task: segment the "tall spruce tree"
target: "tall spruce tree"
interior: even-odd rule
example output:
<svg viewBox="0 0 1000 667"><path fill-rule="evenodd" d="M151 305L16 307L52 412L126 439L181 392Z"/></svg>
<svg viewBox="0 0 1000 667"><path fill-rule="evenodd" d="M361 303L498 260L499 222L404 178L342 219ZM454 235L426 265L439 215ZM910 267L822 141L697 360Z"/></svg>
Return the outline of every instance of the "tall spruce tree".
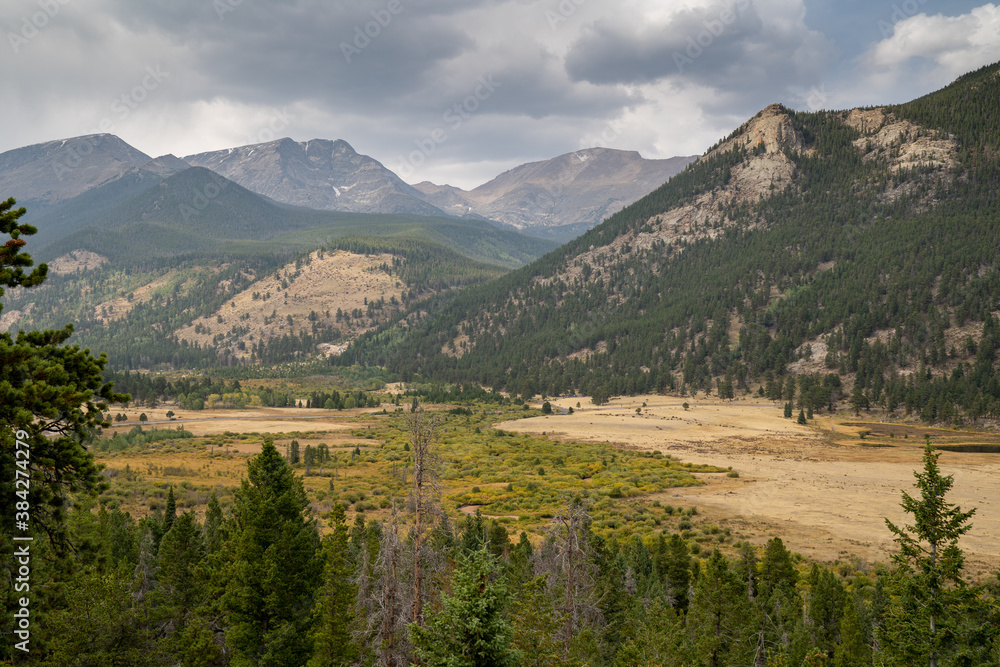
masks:
<svg viewBox="0 0 1000 667"><path fill-rule="evenodd" d="M170 530L174 523L177 517L176 512L176 503L173 486L170 486L168 493L163 520L163 529L164 533Z"/></svg>
<svg viewBox="0 0 1000 667"><path fill-rule="evenodd" d="M163 597L177 626L182 625L199 601L203 587L197 568L205 554L204 543L193 512L189 511L180 515L161 541L157 556L159 568L159 591Z"/></svg>
<svg viewBox="0 0 1000 667"><path fill-rule="evenodd" d="M223 523L224 519L222 509L215 492L214 491L208 502L205 517L204 528L205 546L207 553L211 554L217 552L221 546L224 536L224 530Z"/></svg>
<svg viewBox="0 0 1000 667"><path fill-rule="evenodd" d="M248 478L243 480L234 502L235 535L233 541L232 572L225 598L229 624L226 639L233 652L232 665L248 665L301 667L311 656L309 633L315 591L321 564L317 554L319 539L315 521L307 516L308 501L300 479L295 477L289 464L268 438L264 443L260 454L252 458L248 465Z"/></svg>
<svg viewBox="0 0 1000 667"><path fill-rule="evenodd" d="M687 622L695 649L705 665L716 667L738 663L753 652L751 641L751 628L755 625L752 606L748 597L746 588L730 567L728 562L719 550L715 550L705 564L704 569L697 578L687 617Z"/></svg>
<svg viewBox="0 0 1000 667"><path fill-rule="evenodd" d="M963 608L975 598L975 592L962 578L964 555L958 544L959 538L971 529L970 519L976 510L964 511L944 498L954 483L952 476L942 476L938 463L939 453L935 452L928 436L923 457L923 471L914 473L919 494L916 498L903 491L901 504L905 512L913 516L914 524L900 527L886 519L886 524L895 536L900 551L892 557L897 567L893 581L894 595L886 624L881 629L882 642L891 664L908 665L926 664L935 667L948 656L963 650L961 638L956 631Z"/></svg>
<svg viewBox="0 0 1000 667"><path fill-rule="evenodd" d="M354 663L360 653L352 638L355 620L353 606L357 588L352 583L354 568L350 562L349 537L343 505L336 503L332 506L329 524L333 531L323 539L323 555L325 562L322 587L318 593L314 610L313 643L313 655L307 667L346 667Z"/></svg>
<svg viewBox="0 0 1000 667"><path fill-rule="evenodd" d="M688 606L688 598L691 576L690 570L691 564L691 558L686 542L679 534L673 533L668 542L668 552L665 575L667 591L670 596L674 607L681 610L686 610Z"/></svg>
<svg viewBox="0 0 1000 667"><path fill-rule="evenodd" d="M810 593L808 599L808 615L813 646L824 651L828 658L833 658L835 648L840 642L840 629L844 611L846 594L843 586L831 570L814 563L809 574Z"/></svg>
<svg viewBox="0 0 1000 667"><path fill-rule="evenodd" d="M857 611L857 604L852 595L847 595L845 600L844 611L839 630L840 636L840 642L835 651L834 667L852 667L871 664L871 648L866 642L862 626Z"/></svg>
<svg viewBox="0 0 1000 667"><path fill-rule="evenodd" d="M421 663L430 667L512 667L520 662L520 653L512 646L513 630L506 617L510 596L506 583L494 557L485 547L469 555L460 555L460 565L454 576L452 594L443 596L441 610L431 615L424 627L410 624L410 634Z"/></svg>

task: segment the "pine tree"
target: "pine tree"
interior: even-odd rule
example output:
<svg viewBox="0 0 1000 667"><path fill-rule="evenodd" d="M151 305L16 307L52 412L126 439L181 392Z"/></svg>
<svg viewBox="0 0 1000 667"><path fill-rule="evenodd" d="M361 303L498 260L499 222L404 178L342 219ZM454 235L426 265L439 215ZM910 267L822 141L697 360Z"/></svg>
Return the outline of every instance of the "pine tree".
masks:
<svg viewBox="0 0 1000 667"><path fill-rule="evenodd" d="M690 573L691 557L686 543L680 535L675 533L671 535L668 544L668 552L666 568L666 586L674 607L681 610L686 610L688 606L688 594L691 577Z"/></svg>
<svg viewBox="0 0 1000 667"><path fill-rule="evenodd" d="M223 515L222 508L214 491L208 502L205 517L204 529L205 545L206 550L209 554L217 552L222 545L223 535Z"/></svg>
<svg viewBox="0 0 1000 667"><path fill-rule="evenodd" d="M798 577L791 555L787 550L780 538L774 537L766 544L764 554L761 561L760 574L760 594L766 598L774 591L779 589L794 590Z"/></svg>
<svg viewBox="0 0 1000 667"><path fill-rule="evenodd" d="M828 657L832 658L838 641L846 594L842 585L834 573L827 568L813 564L809 578L810 590L808 610L808 617L811 622L810 627L814 646L824 651Z"/></svg>
<svg viewBox="0 0 1000 667"><path fill-rule="evenodd" d="M976 510L965 511L946 501L945 496L954 483L951 476L942 476L938 464L939 453L935 453L928 436L923 457L923 472L914 472L919 497L915 498L904 491L901 504L905 512L913 516L914 524L900 527L885 519L900 550L893 558L897 567L893 583L894 602L890 606L885 626L881 629L886 655L897 664L926 664L936 667L941 658L959 648L955 628L962 606L975 596L975 590L967 586L962 577L964 555L958 544L958 539L972 528L969 522Z"/></svg>
<svg viewBox="0 0 1000 667"><path fill-rule="evenodd" d="M611 557L606 548L602 546L601 550L596 550L594 561L599 565L596 586L601 623L599 627L600 653L606 665L613 662L618 651L630 636L629 600L637 592L634 572L630 571L620 550L616 557Z"/></svg>
<svg viewBox="0 0 1000 667"><path fill-rule="evenodd" d="M753 651L746 641L750 638L749 628L756 626L751 605L744 585L730 568L727 559L716 549L707 561L697 580L687 616L687 621L695 648L704 663L712 667L734 664Z"/></svg>
<svg viewBox="0 0 1000 667"><path fill-rule="evenodd" d="M353 569L350 560L347 525L343 506L336 502L331 509L330 526L334 531L323 540L323 555L325 562L322 587L318 593L313 615L314 619L313 634L313 654L307 667L345 667L352 664L359 654L358 648L351 638L355 619L353 604L357 588L352 584Z"/></svg>
<svg viewBox="0 0 1000 667"><path fill-rule="evenodd" d="M163 528L164 534L170 530L176 519L176 502L172 485L168 491L168 495L166 503L166 507L163 519Z"/></svg>
<svg viewBox="0 0 1000 667"><path fill-rule="evenodd" d="M195 620L196 610L205 600L205 574L201 567L205 555L203 540L193 513L189 511L180 515L163 538L157 555L159 587L151 593L151 598L159 603L159 615L169 619L169 629L164 645L175 658L181 659L184 664L203 664L214 653L217 658L220 650L206 651L207 646L212 644L212 634L206 623Z"/></svg>
<svg viewBox="0 0 1000 667"><path fill-rule="evenodd" d="M546 577L540 576L514 587L517 595L512 604L512 619L514 634L513 645L522 652L522 667L547 667L551 665L566 664L563 657L563 644L559 639L558 634L562 624L557 610L554 605L555 601L546 584Z"/></svg>
<svg viewBox="0 0 1000 667"><path fill-rule="evenodd" d="M410 634L421 663L430 667L512 667L519 662L521 655L512 645L513 630L506 618L506 612L510 597L506 584L493 556L484 548L468 556L461 554L459 567L454 576L452 594L443 596L441 611L431 614L424 628L414 623L410 625Z"/></svg>
<svg viewBox="0 0 1000 667"><path fill-rule="evenodd" d="M308 637L314 593L321 565L317 555L319 540L315 522L306 517L308 502L300 479L295 477L289 464L279 453L271 440L266 439L260 453L248 462L248 478L244 479L235 499L234 510L235 529L232 572L225 598L229 619L227 641L233 652L233 665L284 665L299 667L309 659L311 652Z"/></svg>
<svg viewBox="0 0 1000 667"><path fill-rule="evenodd" d="M633 667L637 665L682 665L695 664L693 652L684 624L684 616L671 607L667 606L657 598L652 603L645 615L645 619L636 628L636 634L618 653L612 667Z"/></svg>
<svg viewBox="0 0 1000 667"><path fill-rule="evenodd" d="M852 667L871 664L871 648L867 645L857 610L855 601L852 596L848 595L845 600L844 611L839 630L840 636L840 642L835 651L834 667Z"/></svg>

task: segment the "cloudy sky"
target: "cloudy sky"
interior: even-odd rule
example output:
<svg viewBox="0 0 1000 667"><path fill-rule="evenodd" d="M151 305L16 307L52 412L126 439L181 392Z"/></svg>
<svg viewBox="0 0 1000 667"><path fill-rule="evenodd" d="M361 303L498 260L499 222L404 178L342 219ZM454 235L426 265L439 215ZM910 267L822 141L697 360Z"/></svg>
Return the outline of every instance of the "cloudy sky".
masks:
<svg viewBox="0 0 1000 667"><path fill-rule="evenodd" d="M5 84L0 127L0 150L101 131L112 132L151 156L170 153L180 156L289 136L297 140L342 138L412 182L423 180L473 187L514 166L593 145L636 150L647 158L700 153L768 103L780 102L797 109L841 108L911 99L939 88L966 71L1000 60L1000 5L962 0L6 0L0 6L0 76Z"/></svg>

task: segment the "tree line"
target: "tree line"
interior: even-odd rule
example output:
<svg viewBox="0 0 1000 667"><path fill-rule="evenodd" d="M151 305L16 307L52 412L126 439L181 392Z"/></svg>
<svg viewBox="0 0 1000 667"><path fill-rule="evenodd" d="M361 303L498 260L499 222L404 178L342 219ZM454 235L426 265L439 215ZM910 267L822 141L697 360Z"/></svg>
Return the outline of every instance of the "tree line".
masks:
<svg viewBox="0 0 1000 667"><path fill-rule="evenodd" d="M929 443L913 496L904 493L903 506L914 525L887 524L899 546L892 566L834 568L804 561L773 536L761 548L742 541L728 557L719 551L694 555L680 533L653 533L619 542L592 532L586 504L570 497L540 540L511 534L503 524L476 513L454 524L436 503L433 454L434 422L418 410L410 420L414 473L408 503L398 505L386 520L347 519L343 505L333 504L322 539L299 477L269 440L252 460L231 508L223 508L213 495L201 521L190 511L178 513L171 488L165 508L138 520L119 510L94 509L81 497L66 519L71 547L40 541L44 555L33 652L14 664L381 666L438 665L748 665L988 665L1000 658L1000 585L967 582L958 540L969 529L971 515L946 501L952 478L942 475Z"/></svg>

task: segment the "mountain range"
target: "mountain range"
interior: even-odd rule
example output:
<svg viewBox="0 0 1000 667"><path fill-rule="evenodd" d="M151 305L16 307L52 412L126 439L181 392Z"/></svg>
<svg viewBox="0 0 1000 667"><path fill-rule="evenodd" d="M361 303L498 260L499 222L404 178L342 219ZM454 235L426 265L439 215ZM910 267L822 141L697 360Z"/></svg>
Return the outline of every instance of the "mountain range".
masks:
<svg viewBox="0 0 1000 667"><path fill-rule="evenodd" d="M114 207L142 193L166 178L192 167L202 167L276 203L322 211L463 218L495 221L501 227L564 241L598 224L602 219L662 184L692 159L646 160L634 152L605 149L588 149L515 168L471 191L424 182L412 187L373 158L357 153L346 141L317 139L301 143L286 138L264 143L190 155L180 159L170 154L154 159L113 135L100 134L53 141L0 153L0 192L11 194L27 207L40 230L37 242L46 243L79 230L107 215Z"/></svg>

